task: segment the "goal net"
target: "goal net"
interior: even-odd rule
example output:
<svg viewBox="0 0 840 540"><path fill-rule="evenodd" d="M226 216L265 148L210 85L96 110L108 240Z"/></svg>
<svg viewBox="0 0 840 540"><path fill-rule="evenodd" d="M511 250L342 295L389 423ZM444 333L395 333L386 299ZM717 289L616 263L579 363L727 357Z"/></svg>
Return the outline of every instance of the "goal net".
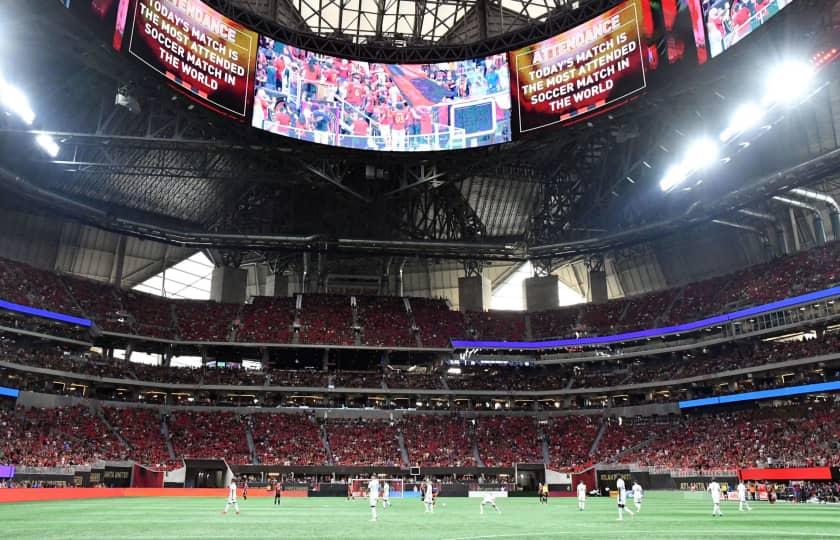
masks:
<svg viewBox="0 0 840 540"><path fill-rule="evenodd" d="M382 495L383 485L387 482L390 489L389 494L390 498L402 498L405 496L404 489L404 482L402 479L388 478L379 478L380 492L380 496ZM351 480L351 492L354 497L363 497L367 495L367 488L370 478L355 478Z"/></svg>

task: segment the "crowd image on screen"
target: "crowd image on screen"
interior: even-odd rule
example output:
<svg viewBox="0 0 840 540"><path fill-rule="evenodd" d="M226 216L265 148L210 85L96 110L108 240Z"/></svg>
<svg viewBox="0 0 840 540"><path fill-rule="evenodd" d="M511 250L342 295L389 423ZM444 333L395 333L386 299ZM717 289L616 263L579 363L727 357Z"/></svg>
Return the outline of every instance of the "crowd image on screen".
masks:
<svg viewBox="0 0 840 540"><path fill-rule="evenodd" d="M710 50L713 57L735 44L762 24L769 18L792 2L794 0L703 0L701 5L705 16L710 45Z"/></svg>
<svg viewBox="0 0 840 540"><path fill-rule="evenodd" d="M416 151L462 148L507 142L510 138L509 74L505 54L500 54L478 59L437 64L381 64L336 58L292 47L262 36L258 55L252 125L274 133L321 144L373 150Z"/></svg>

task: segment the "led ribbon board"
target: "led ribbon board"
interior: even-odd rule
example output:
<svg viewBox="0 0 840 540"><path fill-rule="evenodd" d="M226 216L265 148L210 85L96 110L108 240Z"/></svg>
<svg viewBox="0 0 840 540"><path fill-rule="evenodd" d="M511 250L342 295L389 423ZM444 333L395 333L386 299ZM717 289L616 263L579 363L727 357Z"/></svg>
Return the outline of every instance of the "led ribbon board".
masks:
<svg viewBox="0 0 840 540"><path fill-rule="evenodd" d="M637 331L611 335L541 341L482 341L452 340L452 347L457 348L480 348L523 349L531 350L599 345L657 337L691 331L777 310L793 306L836 296L840 296L840 285L830 288L770 303L743 309L733 312L678 325Z"/></svg>
<svg viewBox="0 0 840 540"><path fill-rule="evenodd" d="M643 51L640 33L641 10L638 0L629 0L579 26L546 40L510 52L510 62L515 73L513 95L518 112L520 132L526 132L569 120L592 112L629 97L646 87Z"/></svg>
<svg viewBox="0 0 840 540"><path fill-rule="evenodd" d="M41 309L9 302L0 299L0 309L4 309L16 312L54 320L70 324L86 327L92 326L91 321L87 319Z"/></svg>
<svg viewBox="0 0 840 540"><path fill-rule="evenodd" d="M833 382L820 383L781 388L732 394L714 397L680 401L679 406L680 409L719 405L740 402L791 396L824 392L840 391L840 381L831 381Z"/></svg>

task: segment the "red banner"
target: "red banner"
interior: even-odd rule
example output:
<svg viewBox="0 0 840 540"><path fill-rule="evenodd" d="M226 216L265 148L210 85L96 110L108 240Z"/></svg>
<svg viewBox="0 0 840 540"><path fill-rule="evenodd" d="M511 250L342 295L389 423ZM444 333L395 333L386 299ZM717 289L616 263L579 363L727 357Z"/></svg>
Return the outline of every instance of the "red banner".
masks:
<svg viewBox="0 0 840 540"><path fill-rule="evenodd" d="M832 480L831 468L825 467L810 467L808 468L751 469L743 469L739 470L739 475L742 480L752 480L756 481L763 480Z"/></svg>

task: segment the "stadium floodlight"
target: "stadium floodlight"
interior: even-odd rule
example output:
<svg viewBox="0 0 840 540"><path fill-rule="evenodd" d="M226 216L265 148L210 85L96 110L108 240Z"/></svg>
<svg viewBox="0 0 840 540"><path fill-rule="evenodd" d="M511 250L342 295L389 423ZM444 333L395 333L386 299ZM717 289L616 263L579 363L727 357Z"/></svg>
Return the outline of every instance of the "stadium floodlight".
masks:
<svg viewBox="0 0 840 540"><path fill-rule="evenodd" d="M813 67L807 63L798 61L788 61L778 65L770 71L766 83L766 93L762 103L768 106L777 103L787 105L795 104L805 97L811 89L815 73Z"/></svg>
<svg viewBox="0 0 840 540"><path fill-rule="evenodd" d="M46 134L40 134L36 136L36 141L41 148L51 157L54 158L58 155L60 148L59 146L51 136Z"/></svg>
<svg viewBox="0 0 840 540"><path fill-rule="evenodd" d="M747 131L759 124L763 117L763 112L760 107L753 103L745 103L738 108L733 115L727 128L721 133L720 138L721 142L727 142L737 135Z"/></svg>
<svg viewBox="0 0 840 540"><path fill-rule="evenodd" d="M666 192L671 190L685 181L686 177L688 176L688 172L685 168L683 164L680 164L669 167L664 176L660 181L659 185L661 190Z"/></svg>
<svg viewBox="0 0 840 540"><path fill-rule="evenodd" d="M32 125L35 118L35 114L31 107L27 96L18 88L0 78L0 102L4 108L17 115L28 125Z"/></svg>
<svg viewBox="0 0 840 540"><path fill-rule="evenodd" d="M695 141L689 146L682 164L685 170L692 172L709 168L717 162L719 157L719 149L717 144L709 138L703 137Z"/></svg>

